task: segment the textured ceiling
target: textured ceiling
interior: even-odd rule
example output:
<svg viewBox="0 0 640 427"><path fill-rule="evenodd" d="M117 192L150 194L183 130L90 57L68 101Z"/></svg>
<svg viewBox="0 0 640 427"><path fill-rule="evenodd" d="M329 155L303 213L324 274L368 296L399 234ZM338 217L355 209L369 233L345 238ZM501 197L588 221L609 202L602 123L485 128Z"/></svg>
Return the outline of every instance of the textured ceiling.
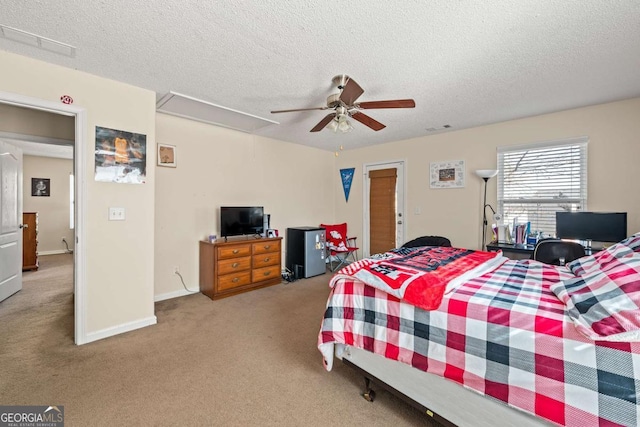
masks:
<svg viewBox="0 0 640 427"><path fill-rule="evenodd" d="M340 145L346 149L433 134L426 129L448 125L454 130L610 101L640 96L640 0L482 0L294 1L262 0L258 2L218 1L183 1L79 0L37 1L1 0L0 23L77 47L75 58L64 56L0 37L1 49L156 91L158 100L170 90L281 123L260 129L256 134L333 151ZM388 126L377 133L356 121L350 134L335 134L328 129L314 133L309 132L328 112L318 111L272 114L271 110L325 106L327 96L337 91L330 82L334 74L349 74L365 91L358 101L414 98L415 109L366 110L367 114Z"/></svg>

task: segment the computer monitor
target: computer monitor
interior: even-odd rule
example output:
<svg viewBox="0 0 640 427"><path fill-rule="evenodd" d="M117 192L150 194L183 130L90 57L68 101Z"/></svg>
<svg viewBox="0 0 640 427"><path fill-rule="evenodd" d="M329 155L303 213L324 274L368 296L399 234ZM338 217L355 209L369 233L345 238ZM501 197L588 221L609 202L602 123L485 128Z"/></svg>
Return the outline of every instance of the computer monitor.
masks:
<svg viewBox="0 0 640 427"><path fill-rule="evenodd" d="M556 237L562 239L567 239L602 242L619 242L627 237L627 212L570 212L562 211L556 213Z"/></svg>

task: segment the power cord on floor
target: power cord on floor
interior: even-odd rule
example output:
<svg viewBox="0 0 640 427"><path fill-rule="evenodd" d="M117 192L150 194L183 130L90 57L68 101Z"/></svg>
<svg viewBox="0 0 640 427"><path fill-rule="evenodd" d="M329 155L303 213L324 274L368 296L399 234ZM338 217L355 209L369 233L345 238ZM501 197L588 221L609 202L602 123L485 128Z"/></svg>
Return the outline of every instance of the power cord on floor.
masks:
<svg viewBox="0 0 640 427"><path fill-rule="evenodd" d="M63 244L64 243L66 247L66 253L73 253L73 250L70 250L68 244L66 240L67 239L63 237L62 240Z"/></svg>
<svg viewBox="0 0 640 427"><path fill-rule="evenodd" d="M188 293L197 293L201 292L199 290L195 291L193 291L187 288L187 287L182 276L179 271L175 271L175 274L179 276L182 284L185 289Z"/></svg>

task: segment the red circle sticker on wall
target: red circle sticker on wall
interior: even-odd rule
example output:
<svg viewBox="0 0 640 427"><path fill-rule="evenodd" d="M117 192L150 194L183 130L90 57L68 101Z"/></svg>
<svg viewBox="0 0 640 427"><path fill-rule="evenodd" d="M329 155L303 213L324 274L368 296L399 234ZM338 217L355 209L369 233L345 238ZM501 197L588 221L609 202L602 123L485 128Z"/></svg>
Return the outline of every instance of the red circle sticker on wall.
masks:
<svg viewBox="0 0 640 427"><path fill-rule="evenodd" d="M73 98L68 95L64 95L60 98L62 102L62 103L67 104L72 104L73 102Z"/></svg>

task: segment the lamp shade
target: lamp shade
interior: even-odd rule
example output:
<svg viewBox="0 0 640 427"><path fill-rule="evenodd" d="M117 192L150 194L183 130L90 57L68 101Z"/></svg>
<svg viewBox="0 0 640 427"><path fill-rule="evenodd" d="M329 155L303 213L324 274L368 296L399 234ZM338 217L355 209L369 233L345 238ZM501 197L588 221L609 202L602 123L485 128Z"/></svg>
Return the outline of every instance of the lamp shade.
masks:
<svg viewBox="0 0 640 427"><path fill-rule="evenodd" d="M478 176L483 179L488 179L493 177L497 175L499 171L495 170L481 169L482 170L477 170L475 171L477 175Z"/></svg>

